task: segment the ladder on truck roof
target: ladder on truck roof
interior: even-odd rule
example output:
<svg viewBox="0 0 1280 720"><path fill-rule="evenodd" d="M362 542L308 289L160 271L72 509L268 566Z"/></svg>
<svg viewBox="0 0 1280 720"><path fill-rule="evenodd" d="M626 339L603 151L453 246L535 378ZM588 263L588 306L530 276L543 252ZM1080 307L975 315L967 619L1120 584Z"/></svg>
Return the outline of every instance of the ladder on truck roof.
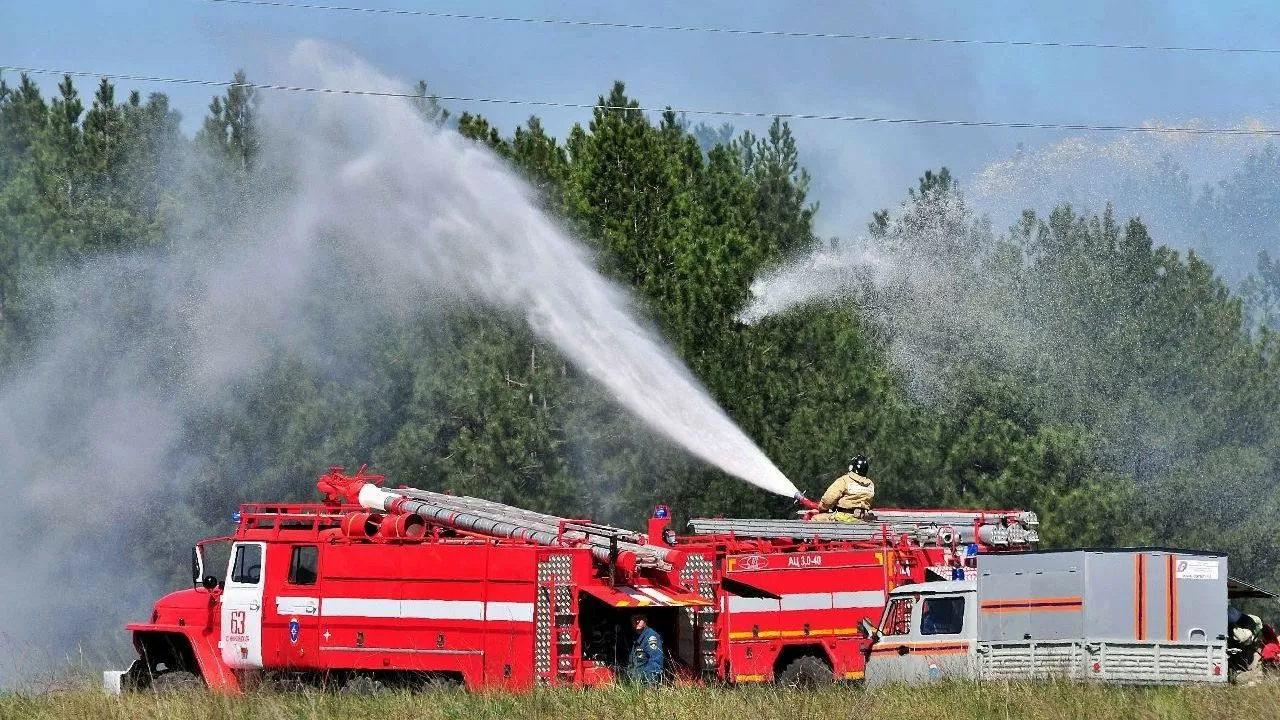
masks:
<svg viewBox="0 0 1280 720"><path fill-rule="evenodd" d="M1031 512L992 513L957 511L896 511L875 511L875 520L863 523L819 522L803 520L714 518L696 518L689 521L689 527L695 535L733 535L747 537L800 540L854 541L865 542L896 538L905 535L922 545L977 544L981 546L1003 548L1026 547L1038 544L1038 518Z"/></svg>
<svg viewBox="0 0 1280 720"><path fill-rule="evenodd" d="M457 496L410 488L395 488L386 491L404 496L414 503L404 507L426 519L476 533L499 537L520 537L543 545L554 546L588 545L594 557L603 562L615 561L617 552L626 552L635 556L637 566L670 570L672 565L668 557L668 549L644 544L640 535L630 530L590 522L559 517L469 496Z"/></svg>

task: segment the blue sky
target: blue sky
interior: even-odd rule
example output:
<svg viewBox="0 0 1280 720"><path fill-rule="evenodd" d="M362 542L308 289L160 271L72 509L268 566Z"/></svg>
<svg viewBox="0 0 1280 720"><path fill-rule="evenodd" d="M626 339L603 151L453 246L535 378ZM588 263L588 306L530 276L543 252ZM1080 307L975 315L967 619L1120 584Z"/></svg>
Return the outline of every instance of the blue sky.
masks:
<svg viewBox="0 0 1280 720"><path fill-rule="evenodd" d="M1151 120L1236 125L1246 118L1275 119L1280 55L1078 50L755 37L558 27L227 5L198 0L46 0L39 2L6 1L0 12L0 63L114 72L224 79L243 66L253 80L272 81L271 57L301 37L314 37L347 46L386 71L410 81L424 78L438 93L589 102L620 78L643 104L791 112L822 112L942 118L1136 124ZM419 0L347 0L356 5L631 22L1005 39L1270 47L1280 46L1280 5L1269 3L1149 2L887 2L845 1L737 2L616 1L430 2ZM796 120L794 126L822 208L820 229L829 234L859 232L872 209L897 203L922 170L948 165L963 178L1012 153L1020 143L1032 149L1060 140L1065 134L1042 131L863 125ZM167 92L193 131L213 92L207 88L120 82L124 88ZM588 116L585 110L542 110L543 123L558 137ZM454 109L480 110L507 132L531 112L525 108L465 107L454 103ZM736 122L738 128L758 129L764 122ZM41 86L50 87L57 78L40 77Z"/></svg>

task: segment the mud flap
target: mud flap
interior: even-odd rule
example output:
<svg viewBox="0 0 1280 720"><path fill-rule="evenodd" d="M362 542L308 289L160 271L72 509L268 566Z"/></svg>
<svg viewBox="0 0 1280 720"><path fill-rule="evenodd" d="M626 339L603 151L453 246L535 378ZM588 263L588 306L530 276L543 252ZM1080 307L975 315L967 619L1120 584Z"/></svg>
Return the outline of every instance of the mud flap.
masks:
<svg viewBox="0 0 1280 720"><path fill-rule="evenodd" d="M123 671L115 670L109 670L103 671L103 690L110 695L119 695L128 690L136 690L143 686L142 678L146 677L146 668L141 659L135 659L128 669Z"/></svg>

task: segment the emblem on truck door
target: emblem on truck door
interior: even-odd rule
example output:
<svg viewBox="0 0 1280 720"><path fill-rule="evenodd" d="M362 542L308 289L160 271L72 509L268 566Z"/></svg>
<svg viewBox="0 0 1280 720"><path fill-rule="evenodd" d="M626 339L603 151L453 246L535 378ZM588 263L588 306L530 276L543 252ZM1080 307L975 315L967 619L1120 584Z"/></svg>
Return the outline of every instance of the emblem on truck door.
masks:
<svg viewBox="0 0 1280 720"><path fill-rule="evenodd" d="M300 632L300 623L297 617L293 617L289 619L288 628L290 643L296 644L298 640Z"/></svg>

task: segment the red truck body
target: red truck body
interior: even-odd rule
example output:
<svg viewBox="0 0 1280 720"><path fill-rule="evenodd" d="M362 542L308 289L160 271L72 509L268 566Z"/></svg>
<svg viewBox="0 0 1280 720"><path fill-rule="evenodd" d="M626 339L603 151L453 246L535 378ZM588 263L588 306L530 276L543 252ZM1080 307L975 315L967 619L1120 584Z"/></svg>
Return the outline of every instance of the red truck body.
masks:
<svg viewBox="0 0 1280 720"><path fill-rule="evenodd" d="M720 535L667 538L667 515L650 521L647 535L626 535L640 561L615 546L605 553L565 528L604 529L577 521L562 521L557 543L470 531L408 513L376 513L332 493L324 504L242 505L235 534L217 541L231 544L225 577L217 581L199 553L193 555L193 573L203 584L159 599L149 622L128 625L140 658L125 679L140 687L172 672L193 673L212 689L233 692L268 675L336 683L363 676L387 679L450 678L474 689L597 685L612 682L627 663L632 634L628 616L641 610L665 641L670 672L681 682L727 681L737 683L774 681L802 657L814 658L836 680L862 677L864 637L857 626L862 619L878 620L890 588L949 574L964 564L965 548L943 544L928 546L886 531L870 541L812 541ZM343 477L335 468L321 482L358 484L370 476Z"/></svg>

